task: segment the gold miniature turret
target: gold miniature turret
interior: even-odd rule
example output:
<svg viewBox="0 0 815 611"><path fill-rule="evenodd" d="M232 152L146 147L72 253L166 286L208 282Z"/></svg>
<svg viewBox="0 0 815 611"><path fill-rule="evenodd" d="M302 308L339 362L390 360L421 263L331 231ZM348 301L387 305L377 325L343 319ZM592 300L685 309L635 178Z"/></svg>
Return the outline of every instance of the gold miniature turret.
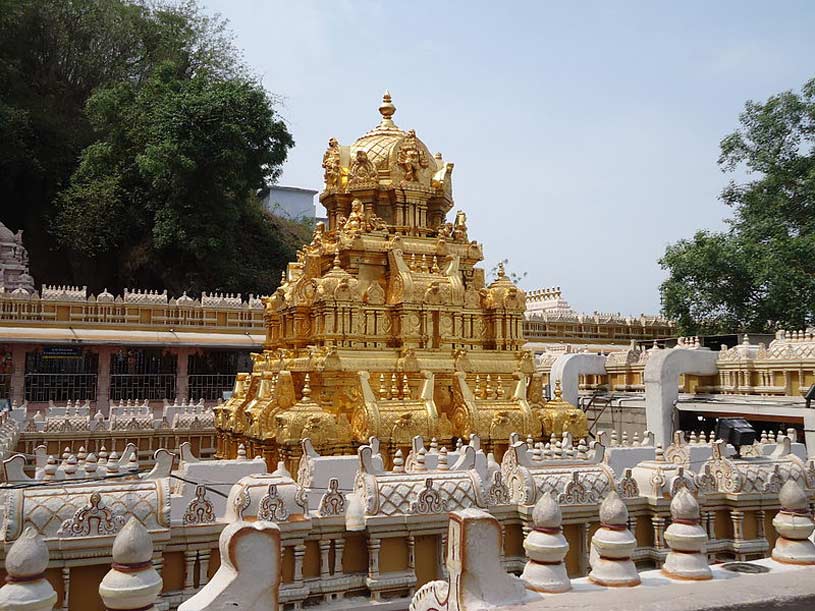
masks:
<svg viewBox="0 0 815 611"><path fill-rule="evenodd" d="M297 460L300 437L311 436L321 453L347 452L376 434L382 443L407 448L413 435L436 436L441 441L478 432L486 448L506 443L510 432L540 435L540 423L529 406L540 404L540 396L528 397L527 391L534 367L531 354L521 350L524 340L522 329L525 295L502 271L487 287L483 269L477 266L483 259L482 246L468 238L466 214L459 210L451 223L445 218L453 206L451 174L454 165L431 153L413 130L403 131L392 121L396 109L387 91L379 108L381 119L377 126L346 147L332 137L323 158L325 185L319 198L328 211L328 226L318 222L312 241L299 252L297 261L290 263L278 291L264 299L267 336L263 355L254 355L253 374L239 377L235 395L220 413L220 455L231 456L240 442L253 454L262 453L272 465L277 459ZM478 376L502 381L506 386L483 398L472 391ZM396 390L379 388L376 382L393 378Z"/></svg>
<svg viewBox="0 0 815 611"><path fill-rule="evenodd" d="M556 381L553 399L545 403L544 407L537 412L543 424L545 434L560 436L565 432L571 433L574 439L584 439L588 436L587 421L587 415L583 411L562 398L560 382Z"/></svg>

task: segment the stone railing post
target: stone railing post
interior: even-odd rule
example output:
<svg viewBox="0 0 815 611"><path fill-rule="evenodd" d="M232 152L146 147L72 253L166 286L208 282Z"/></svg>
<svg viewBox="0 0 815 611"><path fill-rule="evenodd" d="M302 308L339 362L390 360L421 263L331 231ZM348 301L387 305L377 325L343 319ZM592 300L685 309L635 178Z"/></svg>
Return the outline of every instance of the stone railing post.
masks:
<svg viewBox="0 0 815 611"><path fill-rule="evenodd" d="M334 574L339 575L343 574L343 556L345 541L343 537L339 535L334 541L334 548L335 552L334 563Z"/></svg>
<svg viewBox="0 0 815 611"><path fill-rule="evenodd" d="M773 525L778 534L772 553L772 558L778 562L801 565L815 565L815 545L810 539L815 528L807 496L797 483L792 480L788 480L781 489L779 496L781 508L773 520Z"/></svg>
<svg viewBox="0 0 815 611"><path fill-rule="evenodd" d="M559 505L550 494L544 494L535 505L532 516L534 527L525 539L524 546L529 559L521 576L529 589L541 592L558 593L570 590L571 586L564 561L570 547L562 532L562 515Z"/></svg>
<svg viewBox="0 0 815 611"><path fill-rule="evenodd" d="M208 576L209 568L209 564L211 553L209 549L199 550L198 554L199 564L199 588L200 588L207 584L209 580Z"/></svg>
<svg viewBox="0 0 815 611"><path fill-rule="evenodd" d="M197 552L193 550L185 550L184 553L185 564L184 583L184 590L185 594L190 595L194 590L194 574Z"/></svg>
<svg viewBox="0 0 815 611"><path fill-rule="evenodd" d="M450 513L447 561L449 580L430 581L419 588L413 597L409 607L410 611L465 611L469 609L483 609L521 604L527 600L528 593L522 580L506 573L501 563L500 549L502 544L500 524L495 517L479 509L471 508Z"/></svg>
<svg viewBox="0 0 815 611"><path fill-rule="evenodd" d="M219 541L221 564L212 579L194 596L180 605L177 611L218 611L229 608L244 609L256 611L277 611L278 607L281 567L281 541L279 527L274 523L266 521L248 522L239 521L230 524L222 531Z"/></svg>
<svg viewBox="0 0 815 611"><path fill-rule="evenodd" d="M45 576L49 558L48 550L44 540L33 527L28 527L12 545L5 559L6 583L0 590L0 608L12 611L51 611L56 603L58 596Z"/></svg>
<svg viewBox="0 0 815 611"><path fill-rule="evenodd" d="M636 539L628 528L628 510L616 491L612 490L601 503L599 514L601 525L592 537L590 557L591 571L588 576L589 580L600 585L614 587L625 587L639 585L641 581L631 556L637 545Z"/></svg>
<svg viewBox="0 0 815 611"><path fill-rule="evenodd" d="M673 498L670 507L672 518L672 522L665 532L664 537L670 549L661 571L671 578L693 580L707 580L712 579L712 573L707 561L706 547L707 537L706 531L701 525L699 505L693 495L685 488L681 488Z"/></svg>
<svg viewBox="0 0 815 611"><path fill-rule="evenodd" d="M155 605L161 592L163 583L153 564L153 542L148 532L135 516L131 518L115 538L112 549L113 562L110 570L103 579L99 587L99 594L108 611L125 610L134 610L155 611Z"/></svg>

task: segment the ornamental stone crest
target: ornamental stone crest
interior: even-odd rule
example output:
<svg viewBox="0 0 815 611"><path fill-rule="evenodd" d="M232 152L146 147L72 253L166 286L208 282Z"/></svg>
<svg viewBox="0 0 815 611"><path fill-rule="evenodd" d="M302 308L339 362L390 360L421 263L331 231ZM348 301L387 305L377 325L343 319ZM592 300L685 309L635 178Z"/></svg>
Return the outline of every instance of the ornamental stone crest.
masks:
<svg viewBox="0 0 815 611"><path fill-rule="evenodd" d="M429 514L446 512L446 502L441 497L440 491L434 488L432 478L425 479L425 488L418 493L416 500L411 502L410 507L410 513L415 514Z"/></svg>
<svg viewBox="0 0 815 611"><path fill-rule="evenodd" d="M295 504L302 508L304 513L307 513L308 509L308 494L307 490L303 487L298 485L296 488L294 498Z"/></svg>
<svg viewBox="0 0 815 611"><path fill-rule="evenodd" d="M499 470L494 473L493 481L488 490L487 497L488 505L505 505L510 503L510 492L508 486L504 483L502 474Z"/></svg>
<svg viewBox="0 0 815 611"><path fill-rule="evenodd" d="M588 489L579 481L579 471L572 472L572 480L567 483L563 492L558 497L558 502L565 505L588 504L595 504L599 502L599 496L594 490Z"/></svg>
<svg viewBox="0 0 815 611"><path fill-rule="evenodd" d="M244 511L248 508L251 503L251 498L246 488L241 488L236 496L233 501L233 506L237 514L239 519L243 518Z"/></svg>
<svg viewBox="0 0 815 611"><path fill-rule="evenodd" d="M626 468L623 476L618 485L621 498L635 498L639 496L639 490L637 482L633 477L631 468Z"/></svg>
<svg viewBox="0 0 815 611"><path fill-rule="evenodd" d="M285 503L279 495L276 484L270 484L266 495L261 499L257 515L257 520L272 521L287 521L289 514L285 507Z"/></svg>
<svg viewBox="0 0 815 611"><path fill-rule="evenodd" d="M319 515L323 517L328 516L334 516L343 515L345 511L345 498L339 490L339 484L336 478L329 479L329 489L322 497L320 501L319 511Z"/></svg>
<svg viewBox="0 0 815 611"><path fill-rule="evenodd" d="M672 479L670 492L670 496L673 497L678 493L680 489L684 488L694 495L698 495L698 487L695 481L691 478L685 475L684 468L680 466L678 469L677 475Z"/></svg>
<svg viewBox="0 0 815 611"><path fill-rule="evenodd" d="M706 494L717 492L717 483L715 477L712 475L710 465L706 464L703 472L697 475L696 482L698 488L701 493Z"/></svg>
<svg viewBox="0 0 815 611"><path fill-rule="evenodd" d="M658 497L662 496L662 489L666 482L664 472L661 467L658 467L655 473L651 477L649 481L651 488L651 496Z"/></svg>
<svg viewBox="0 0 815 611"><path fill-rule="evenodd" d="M57 536L68 537L99 536L114 535L124 526L125 522L124 516L111 510L103 505L101 494L94 491L90 496L89 504L75 512L73 517L64 521L57 532Z"/></svg>
<svg viewBox="0 0 815 611"><path fill-rule="evenodd" d="M206 488L200 485L196 487L195 496L188 504L185 511L182 522L185 525L196 525L211 524L216 520L212 503L206 497Z"/></svg>

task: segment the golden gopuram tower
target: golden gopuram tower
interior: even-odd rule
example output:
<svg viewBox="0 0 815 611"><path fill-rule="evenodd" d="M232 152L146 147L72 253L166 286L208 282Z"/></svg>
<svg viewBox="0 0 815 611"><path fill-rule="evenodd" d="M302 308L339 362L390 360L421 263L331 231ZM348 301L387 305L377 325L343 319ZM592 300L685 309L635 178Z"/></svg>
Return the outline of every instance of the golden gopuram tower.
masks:
<svg viewBox="0 0 815 611"><path fill-rule="evenodd" d="M281 285L273 295L264 299L267 337L263 353L253 354L253 372L238 374L233 397L216 411L220 456L233 458L242 443L250 456L262 455L272 467L282 459L290 469L296 468L302 438L309 437L320 454L351 453L373 435L379 438L385 457L401 447L406 453L415 434L436 439L439 445L455 446L456 438L478 433L486 450L502 455L512 432L539 438L542 433L541 380L535 375L532 354L522 349L525 294L499 269L496 280L486 285L481 244L468 238L466 214L459 210L451 223L446 218L453 207L452 164L430 151L413 130L403 131L392 121L396 108L387 92L379 109L380 124L347 147L332 138L323 157L325 185L319 199L328 211L328 226L318 222L312 240L288 266Z"/></svg>

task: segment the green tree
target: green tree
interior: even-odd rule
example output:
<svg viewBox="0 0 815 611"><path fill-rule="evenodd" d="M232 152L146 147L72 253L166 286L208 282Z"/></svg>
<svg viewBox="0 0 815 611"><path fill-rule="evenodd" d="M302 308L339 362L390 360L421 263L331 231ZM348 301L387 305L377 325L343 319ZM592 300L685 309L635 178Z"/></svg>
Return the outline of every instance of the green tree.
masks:
<svg viewBox="0 0 815 611"><path fill-rule="evenodd" d="M237 258L239 242L263 235L276 243L268 231L253 226L266 222L251 194L275 177L293 140L277 116L263 87L246 78L234 77L222 80L204 72L180 79L175 64L167 62L142 84L121 83L97 90L87 104L87 115L100 140L86 148L67 189L58 198L57 232L61 241L93 259L114 257L126 283L166 287L172 291L210 289L269 291L276 286L278 267L273 284L243 285L238 269L248 261ZM254 256L244 250L244 258Z"/></svg>
<svg viewBox="0 0 815 611"><path fill-rule="evenodd" d="M277 175L293 140L274 110L274 101L248 73L223 21L203 15L193 1L156 3L145 0L0 0L0 202L0 222L25 229L35 277L45 282L74 282L118 290L128 285L185 290L267 291L273 289L284 261L292 257L303 236L300 230L263 213L253 193ZM243 269L256 270L250 278Z"/></svg>
<svg viewBox="0 0 815 611"><path fill-rule="evenodd" d="M738 176L742 181L731 180L720 197L734 212L726 232L698 232L691 240L682 240L668 247L659 264L670 274L661 286L663 312L678 322L684 333L707 333L749 331L770 331L780 328L802 328L815 322L815 110L815 79L805 84L800 93L789 91L773 96L763 103L749 101L740 117L741 128L722 139L719 163L723 170Z"/></svg>

